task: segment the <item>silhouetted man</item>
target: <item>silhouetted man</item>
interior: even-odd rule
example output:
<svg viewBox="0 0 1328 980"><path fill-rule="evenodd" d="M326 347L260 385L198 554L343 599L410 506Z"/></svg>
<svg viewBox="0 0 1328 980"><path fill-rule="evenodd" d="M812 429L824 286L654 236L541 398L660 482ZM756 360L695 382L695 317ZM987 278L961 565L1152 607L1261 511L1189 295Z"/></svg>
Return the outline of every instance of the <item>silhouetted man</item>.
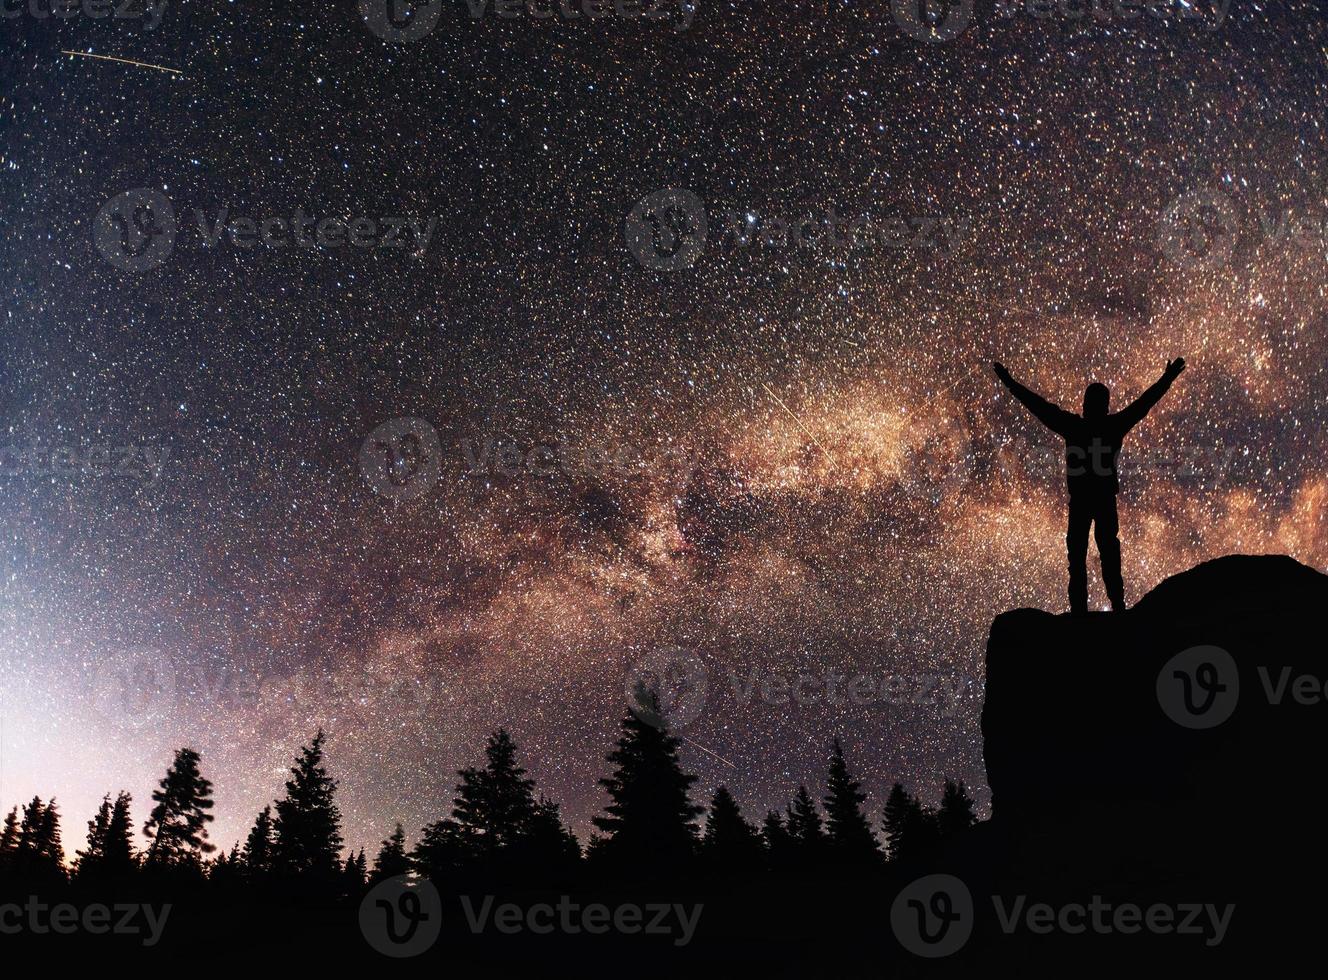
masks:
<svg viewBox="0 0 1328 980"><path fill-rule="evenodd" d="M1086 566L1089 528L1092 524L1101 562L1103 582L1114 611L1126 609L1121 569L1116 500L1118 485L1116 460L1125 435L1146 416L1185 368L1183 357L1169 362L1163 376L1123 411L1108 415L1110 392L1104 384L1092 383L1085 390L1082 417L1058 407L1017 382L999 362L993 365L998 378L1042 423L1065 439L1067 482L1070 500L1066 541L1068 554L1069 582L1068 592L1072 613L1087 612L1087 579Z"/></svg>

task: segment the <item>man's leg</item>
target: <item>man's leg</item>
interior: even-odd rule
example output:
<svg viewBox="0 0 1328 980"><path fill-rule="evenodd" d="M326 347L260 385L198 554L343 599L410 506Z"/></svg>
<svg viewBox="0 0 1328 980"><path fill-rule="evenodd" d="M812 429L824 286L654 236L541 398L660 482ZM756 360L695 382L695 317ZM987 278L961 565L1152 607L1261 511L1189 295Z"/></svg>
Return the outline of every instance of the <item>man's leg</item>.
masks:
<svg viewBox="0 0 1328 980"><path fill-rule="evenodd" d="M1121 565L1121 554L1118 536L1118 519L1115 494L1100 502L1095 516L1094 534L1101 561L1103 582L1114 611L1121 612L1126 610Z"/></svg>
<svg viewBox="0 0 1328 980"><path fill-rule="evenodd" d="M1093 517L1093 510L1086 502L1070 496L1068 527L1066 537L1069 577L1068 597L1072 613L1081 614L1087 612L1087 582L1086 565L1090 524Z"/></svg>

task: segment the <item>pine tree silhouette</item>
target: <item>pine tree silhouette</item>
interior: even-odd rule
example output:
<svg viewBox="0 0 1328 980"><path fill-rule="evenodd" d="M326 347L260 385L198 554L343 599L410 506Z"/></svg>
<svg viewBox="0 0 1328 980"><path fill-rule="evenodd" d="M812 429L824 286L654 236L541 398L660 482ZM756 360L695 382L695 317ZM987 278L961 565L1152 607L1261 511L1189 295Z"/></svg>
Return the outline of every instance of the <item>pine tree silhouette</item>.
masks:
<svg viewBox="0 0 1328 980"><path fill-rule="evenodd" d="M64 855L61 838L60 819L55 799L45 804L37 795L23 807L15 832L8 829L10 821L6 820L7 833L13 837L14 845L7 862L15 873L35 885L49 885L65 878Z"/></svg>
<svg viewBox="0 0 1328 980"><path fill-rule="evenodd" d="M104 858L105 844L110 822L112 806L109 794L105 794L93 820L88 821L87 843L85 849L76 851L75 874L77 878L86 880L95 877Z"/></svg>
<svg viewBox="0 0 1328 980"><path fill-rule="evenodd" d="M918 799L907 792L900 783L894 783L884 808L883 825L887 840L887 849L890 861L915 857L927 851L938 837L935 817Z"/></svg>
<svg viewBox="0 0 1328 980"><path fill-rule="evenodd" d="M966 786L962 780L957 783L947 778L940 807L936 819L938 833L942 836L948 836L967 829L977 823L974 801L968 796Z"/></svg>
<svg viewBox="0 0 1328 980"><path fill-rule="evenodd" d="M485 857L493 857L499 850L516 842L524 833L535 809L534 781L525 777L526 771L516 763L516 747L507 731L501 727L489 738L485 751L487 763L483 769L471 767L459 771L460 782L452 816Z"/></svg>
<svg viewBox="0 0 1328 980"><path fill-rule="evenodd" d="M805 785L800 785L797 793L787 812L786 830L788 834L793 866L804 870L818 865L824 855L826 843L822 819Z"/></svg>
<svg viewBox="0 0 1328 980"><path fill-rule="evenodd" d="M273 871L275 833L270 806L266 806L258 814L240 853L240 863L247 875L253 880L260 880Z"/></svg>
<svg viewBox="0 0 1328 980"><path fill-rule="evenodd" d="M639 682L634 693L637 705L621 722L622 732L613 751L606 758L616 767L612 775L599 781L612 800L605 808L608 815L592 818L596 827L607 835L597 851L626 873L635 870L648 872L675 871L694 853L696 844L695 820L704 808L693 804L687 795L697 776L683 773L677 755L679 740L669 734L660 712L657 694Z"/></svg>
<svg viewBox="0 0 1328 980"><path fill-rule="evenodd" d="M876 863L880 856L878 845L861 807L867 795L860 791L860 783L850 775L838 738L833 741L828 780L828 792L823 801L827 816L828 852L836 863L845 866L868 866Z"/></svg>
<svg viewBox="0 0 1328 980"><path fill-rule="evenodd" d="M38 839L37 856L41 866L62 876L65 872L64 865L65 856L62 846L60 819L56 801L53 797L44 808L42 813Z"/></svg>
<svg viewBox="0 0 1328 980"><path fill-rule="evenodd" d="M444 818L425 827L411 854L411 863L416 872L440 884L458 874L472 862L478 852L472 837L452 818Z"/></svg>
<svg viewBox="0 0 1328 980"><path fill-rule="evenodd" d="M15 857L15 865L18 872L25 875L33 874L38 866L41 849L41 836L45 809L45 805L38 796L34 796L31 801L23 806Z"/></svg>
<svg viewBox="0 0 1328 980"><path fill-rule="evenodd" d="M581 857L580 845L575 836L563 823L559 804L541 796L536 803L519 840L515 846L515 861L524 873L524 877L546 884L564 877L576 867Z"/></svg>
<svg viewBox="0 0 1328 980"><path fill-rule="evenodd" d="M340 856L343 840L341 833L341 813L335 801L336 781L330 777L323 764L324 732L320 728L311 743L303 747L285 785L286 796L275 804L273 864L278 873L311 888L332 888L342 867Z"/></svg>
<svg viewBox="0 0 1328 980"><path fill-rule="evenodd" d="M768 811L762 826L761 834L764 842L769 867L776 870L786 870L794 865L793 843L782 816L776 811Z"/></svg>
<svg viewBox="0 0 1328 980"><path fill-rule="evenodd" d="M14 805L5 817L3 828L0 832L0 870L4 870L13 866L19 843L19 831L18 808Z"/></svg>
<svg viewBox="0 0 1328 980"><path fill-rule="evenodd" d="M701 844L701 853L708 868L722 873L748 873L761 867L766 863L762 839L755 828L743 817L739 806L726 786L720 785L716 790L710 803Z"/></svg>
<svg viewBox="0 0 1328 980"><path fill-rule="evenodd" d="M344 896L354 899L359 897L364 890L367 883L367 873L364 852L362 848L358 855L352 852L347 856L342 873L341 891Z"/></svg>
<svg viewBox="0 0 1328 980"><path fill-rule="evenodd" d="M145 859L145 866L175 868L189 866L201 869L203 856L215 850L215 846L208 842L206 825L212 821L212 784L201 775L199 768L200 755L192 749L182 748L176 752L172 764L152 795L155 806L143 828L144 835L152 841Z"/></svg>
<svg viewBox="0 0 1328 980"><path fill-rule="evenodd" d="M86 849L77 852L76 874L79 879L95 881L103 884L125 879L137 869L138 862L132 840L131 795L121 790L113 803L109 794L105 795L93 819L89 821Z"/></svg>
<svg viewBox="0 0 1328 980"><path fill-rule="evenodd" d="M397 823L393 832L386 840L382 841L380 849L376 857L370 881L375 883L389 878L407 874L410 870L410 862L405 851L405 833L401 824Z"/></svg>
<svg viewBox="0 0 1328 980"><path fill-rule="evenodd" d="M132 875L138 868L139 862L132 836L133 825L131 811L132 797L128 792L120 791L113 804L103 843L102 872L105 879L112 881L120 881Z"/></svg>

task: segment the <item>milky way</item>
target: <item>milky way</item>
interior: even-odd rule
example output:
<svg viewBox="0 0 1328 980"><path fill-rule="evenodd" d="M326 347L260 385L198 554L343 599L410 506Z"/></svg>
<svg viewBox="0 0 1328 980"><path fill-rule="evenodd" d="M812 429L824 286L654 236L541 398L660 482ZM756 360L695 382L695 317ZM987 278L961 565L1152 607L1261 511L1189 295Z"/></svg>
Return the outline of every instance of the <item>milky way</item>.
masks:
<svg viewBox="0 0 1328 980"><path fill-rule="evenodd" d="M957 37L935 43L906 34L884 0L696 5L667 19L498 17L449 2L433 29L401 44L382 39L348 2L308 14L252 12L244 4L166 5L154 30L144 18L50 20L12 3L0 27L0 346L5 457L0 462L0 805L55 794L75 843L102 793L130 789L139 815L174 746L194 745L217 789L215 840L228 846L275 795L299 744L325 726L351 844L373 846L398 820L414 829L446 812L458 767L475 762L489 730L508 725L534 775L581 832L603 801L595 785L624 707L625 678L665 657L705 683L677 720L702 794L724 781L756 817L807 783L819 794L830 738L840 736L878 811L894 779L934 798L945 775L967 779L986 803L979 725L985 635L994 614L1018 606L1064 609L1064 494L1056 444L998 386L992 360L1067 408L1096 379L1123 405L1183 355L1190 368L1126 444L1121 509L1127 593L1132 602L1167 575L1227 552L1285 552L1320 568L1327 560L1324 414L1327 31L1314 3L1233 4L1168 18L1101 3L1089 18L983 5ZM639 255L638 204L669 188L702 205L707 231L672 272ZM164 199L177 227L167 250L116 260L115 244L159 232ZM419 454L387 471L372 440L410 431ZM115 198L132 191L158 203L152 223L117 223Z"/></svg>

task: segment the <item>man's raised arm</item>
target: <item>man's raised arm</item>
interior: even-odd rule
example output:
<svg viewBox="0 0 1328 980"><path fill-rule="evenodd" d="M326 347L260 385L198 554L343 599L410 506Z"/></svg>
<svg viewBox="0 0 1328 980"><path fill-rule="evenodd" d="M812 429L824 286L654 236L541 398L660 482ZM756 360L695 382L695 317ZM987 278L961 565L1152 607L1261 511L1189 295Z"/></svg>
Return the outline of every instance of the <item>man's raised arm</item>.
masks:
<svg viewBox="0 0 1328 980"><path fill-rule="evenodd" d="M1166 370L1161 378L1151 386L1137 399L1114 417L1123 425L1123 431L1128 431L1138 424L1166 393L1173 382L1185 368L1185 363L1182 357L1168 363Z"/></svg>
<svg viewBox="0 0 1328 980"><path fill-rule="evenodd" d="M1016 381L1002 364L998 362L993 365L996 375L1018 400L1040 421L1046 426L1061 435L1065 436L1075 416L1045 399Z"/></svg>

